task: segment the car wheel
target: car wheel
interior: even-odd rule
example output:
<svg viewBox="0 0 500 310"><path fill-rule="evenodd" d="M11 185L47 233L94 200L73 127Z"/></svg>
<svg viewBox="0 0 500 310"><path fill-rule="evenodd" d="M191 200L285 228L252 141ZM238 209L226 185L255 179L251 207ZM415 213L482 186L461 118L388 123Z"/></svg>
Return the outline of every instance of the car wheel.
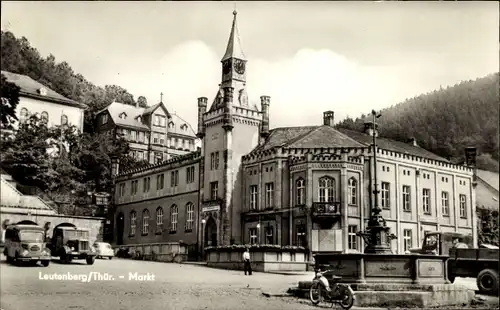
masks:
<svg viewBox="0 0 500 310"><path fill-rule="evenodd" d="M110 255L109 260L110 260L114 257L112 257Z"/></svg>
<svg viewBox="0 0 500 310"><path fill-rule="evenodd" d="M95 261L96 257L94 256L90 257L88 257L87 256L86 261L88 265L93 265Z"/></svg>
<svg viewBox="0 0 500 310"><path fill-rule="evenodd" d="M480 292L487 294L498 294L499 280L498 272L492 269L484 269L478 274L477 279L477 285Z"/></svg>
<svg viewBox="0 0 500 310"><path fill-rule="evenodd" d="M44 260L42 261L41 262L42 266L44 267L48 267L50 263L50 260Z"/></svg>

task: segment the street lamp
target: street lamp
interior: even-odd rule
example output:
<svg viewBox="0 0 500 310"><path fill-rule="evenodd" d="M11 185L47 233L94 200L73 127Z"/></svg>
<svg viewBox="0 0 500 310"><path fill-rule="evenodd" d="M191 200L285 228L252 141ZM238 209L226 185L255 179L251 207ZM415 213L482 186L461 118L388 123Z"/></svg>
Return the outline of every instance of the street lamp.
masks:
<svg viewBox="0 0 500 310"><path fill-rule="evenodd" d="M204 257L204 253L205 237L205 226L206 220L204 219L201 220L202 225L201 236L201 249L200 251L201 259L203 262Z"/></svg>
<svg viewBox="0 0 500 310"><path fill-rule="evenodd" d="M378 195L379 193L377 181L377 157L376 134L377 125L375 120L381 117L381 114L376 112L375 110L372 110L372 131L373 145L372 143L373 150L374 172L374 188L373 192L374 196L374 203L371 210L371 214L366 231L357 233L357 235L363 238L366 243L364 253L380 254L391 253L390 240L398 238L393 234L389 234L390 228L386 226L386 222L381 214L382 210L378 204Z"/></svg>

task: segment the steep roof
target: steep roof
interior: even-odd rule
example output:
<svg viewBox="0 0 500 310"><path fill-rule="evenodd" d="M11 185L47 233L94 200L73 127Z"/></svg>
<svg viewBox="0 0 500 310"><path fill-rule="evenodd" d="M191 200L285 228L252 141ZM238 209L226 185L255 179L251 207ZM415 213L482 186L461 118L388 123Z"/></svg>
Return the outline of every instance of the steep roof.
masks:
<svg viewBox="0 0 500 310"><path fill-rule="evenodd" d="M32 79L31 77L2 70L1 73L3 75L7 78L7 81L12 83L16 85L20 88L20 95L36 99L41 100L49 101L78 108L85 109L87 108L87 105L75 101L65 97L44 85Z"/></svg>
<svg viewBox="0 0 500 310"><path fill-rule="evenodd" d="M407 143L397 141L385 138L377 137L377 146L382 149L421 157L441 161L448 162L450 161L437 155L420 147ZM364 133L350 130L346 129L339 129L339 131L350 137L355 140L367 146L372 145L372 136Z"/></svg>
<svg viewBox="0 0 500 310"><path fill-rule="evenodd" d="M118 125L137 128L145 129L149 129L149 127L138 120L138 116L143 116L145 108L135 106L117 102L113 102L98 113L103 112L101 111L107 110L114 123ZM126 117L120 118L121 113L126 113Z"/></svg>
<svg viewBox="0 0 500 310"><path fill-rule="evenodd" d="M170 118L168 122L168 133L170 134L174 134L193 137L194 138L196 138L196 134L191 125L177 114L173 113Z"/></svg>
<svg viewBox="0 0 500 310"><path fill-rule="evenodd" d="M300 127L283 127L272 129L269 136L263 145L256 147L252 152L269 149L276 147L305 148L349 147L366 147L372 145L372 136L364 133L345 129L338 129L328 126L304 126ZM448 160L437 155L420 147L406 143L384 138L377 138L377 146L382 149L421 157L440 161L449 162Z"/></svg>
<svg viewBox="0 0 500 310"><path fill-rule="evenodd" d="M246 59L242 49L236 20L237 12L235 11L234 10L233 15L234 15L230 34L225 54L221 60L222 61L226 60L230 58L237 58L242 60Z"/></svg>
<svg viewBox="0 0 500 310"><path fill-rule="evenodd" d="M500 179L499 181L500 176L499 173L483 170L477 169L477 176L483 181L488 184L497 191L499 191L499 185Z"/></svg>

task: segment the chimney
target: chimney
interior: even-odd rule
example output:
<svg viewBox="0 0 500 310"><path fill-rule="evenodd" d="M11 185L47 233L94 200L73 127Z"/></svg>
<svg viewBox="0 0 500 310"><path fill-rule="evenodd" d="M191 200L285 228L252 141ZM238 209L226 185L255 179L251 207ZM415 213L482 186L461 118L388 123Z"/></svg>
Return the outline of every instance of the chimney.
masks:
<svg viewBox="0 0 500 310"><path fill-rule="evenodd" d="M367 134L371 136L375 135L375 137L378 137L378 125L377 123L375 127L373 123L374 122L365 122L364 125L364 130L365 134Z"/></svg>
<svg viewBox="0 0 500 310"><path fill-rule="evenodd" d="M198 100L198 120L197 137L201 139L203 138L205 134L205 130L203 122L203 116L206 112L207 108L207 100L209 100L205 97L199 97Z"/></svg>
<svg viewBox="0 0 500 310"><path fill-rule="evenodd" d="M234 92L234 88L232 87L225 87L224 89L223 87L224 95L223 99L224 105L224 113L223 124L223 128L227 130L231 130L234 127L232 123L232 115L231 111L233 102Z"/></svg>
<svg viewBox="0 0 500 310"><path fill-rule="evenodd" d="M328 126L334 127L334 112L332 111L325 111L323 114L323 125Z"/></svg>
<svg viewBox="0 0 500 310"><path fill-rule="evenodd" d="M408 139L408 143L416 147L418 147L419 146L416 139L417 138L411 137Z"/></svg>
<svg viewBox="0 0 500 310"><path fill-rule="evenodd" d="M262 119L260 129L260 144L264 143L269 134L269 114L270 96L261 96L260 99L261 99L261 103Z"/></svg>

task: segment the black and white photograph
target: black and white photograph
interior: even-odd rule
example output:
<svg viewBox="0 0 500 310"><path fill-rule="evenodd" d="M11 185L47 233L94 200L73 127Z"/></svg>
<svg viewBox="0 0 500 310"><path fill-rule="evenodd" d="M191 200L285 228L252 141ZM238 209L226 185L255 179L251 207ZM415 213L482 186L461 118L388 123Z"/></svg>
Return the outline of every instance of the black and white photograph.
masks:
<svg viewBox="0 0 500 310"><path fill-rule="evenodd" d="M500 4L496 1L1 1L0 208L0 310L88 309L281 310L337 309L354 310L419 309L499 309L499 212Z"/></svg>

